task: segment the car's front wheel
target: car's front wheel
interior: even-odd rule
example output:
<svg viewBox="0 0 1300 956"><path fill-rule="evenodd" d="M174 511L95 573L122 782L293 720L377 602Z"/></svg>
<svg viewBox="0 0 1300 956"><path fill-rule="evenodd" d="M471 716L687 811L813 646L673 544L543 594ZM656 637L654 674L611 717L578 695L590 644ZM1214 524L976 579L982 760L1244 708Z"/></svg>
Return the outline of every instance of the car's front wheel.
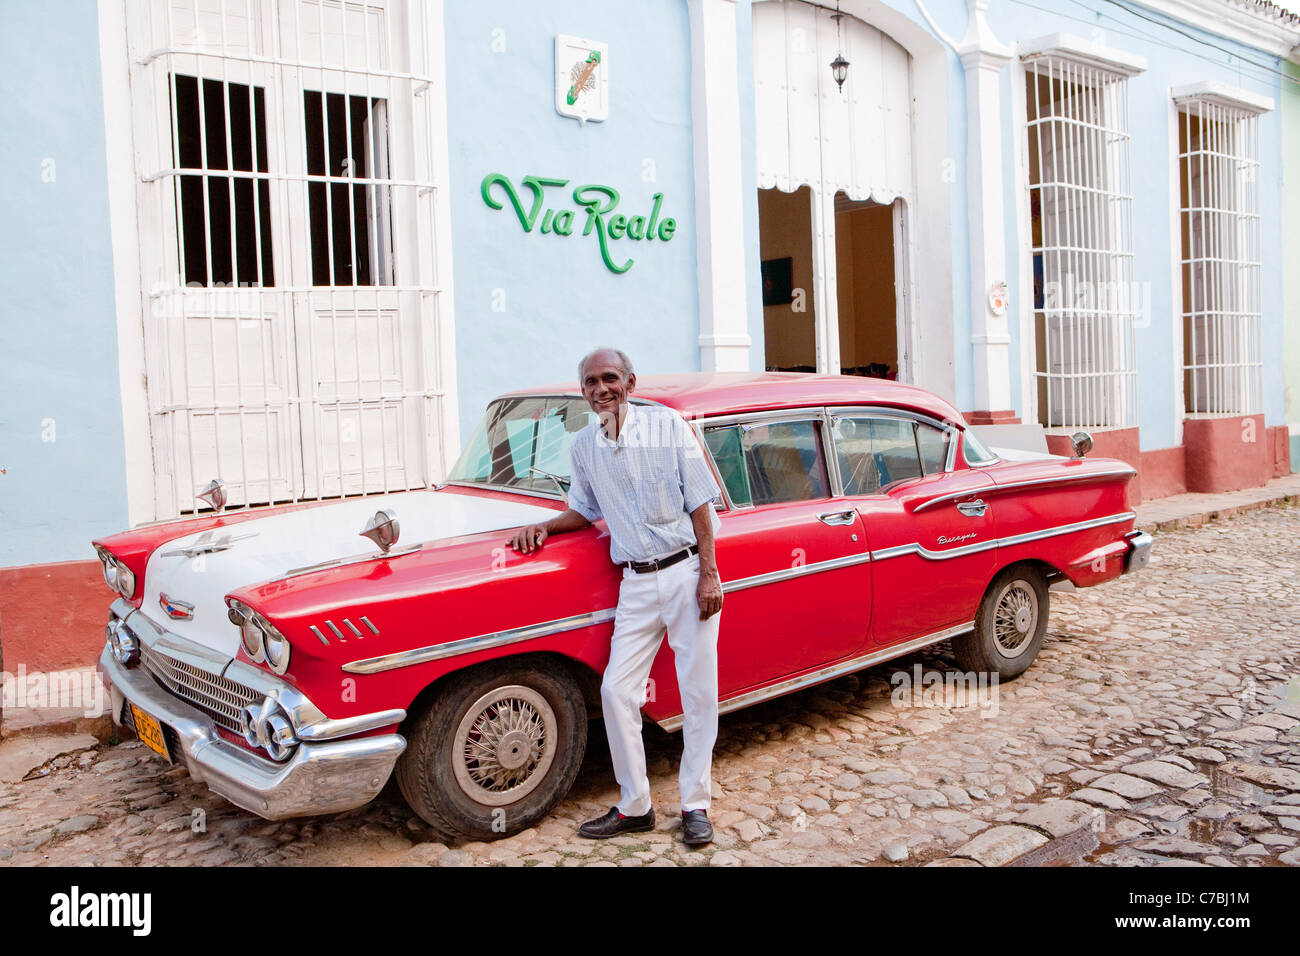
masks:
<svg viewBox="0 0 1300 956"><path fill-rule="evenodd" d="M413 716L407 728L408 746L397 764L396 779L405 799L420 817L447 836L490 841L524 829L540 820L567 794L578 773L585 750L587 730L586 706L579 688L564 668L546 660L493 664L450 677Z"/></svg>
<svg viewBox="0 0 1300 956"><path fill-rule="evenodd" d="M953 640L953 646L959 665L967 671L998 674L1000 679L1014 678L1026 670L1038 654L1045 637L1049 608L1049 590L1042 573L1030 563L1010 566L996 576L983 596L976 614L974 632Z"/></svg>

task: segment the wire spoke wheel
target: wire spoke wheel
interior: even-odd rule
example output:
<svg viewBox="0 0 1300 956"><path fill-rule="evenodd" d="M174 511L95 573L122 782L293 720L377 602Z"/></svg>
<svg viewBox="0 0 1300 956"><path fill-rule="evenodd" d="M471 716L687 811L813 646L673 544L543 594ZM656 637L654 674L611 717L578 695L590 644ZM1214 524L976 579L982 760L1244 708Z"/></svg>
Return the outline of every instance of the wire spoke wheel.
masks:
<svg viewBox="0 0 1300 956"><path fill-rule="evenodd" d="M1025 580L1015 579L1006 584L998 594L994 609L994 648L1003 658L1014 659L1020 655L1037 630L1039 614L1039 602L1035 590Z"/></svg>
<svg viewBox="0 0 1300 956"><path fill-rule="evenodd" d="M523 685L513 684L495 688L482 695L466 710L455 731L452 757L455 779L465 794L478 803L490 806L505 806L520 800L532 792L545 777L554 759L559 735L559 723L552 707L539 692Z"/></svg>

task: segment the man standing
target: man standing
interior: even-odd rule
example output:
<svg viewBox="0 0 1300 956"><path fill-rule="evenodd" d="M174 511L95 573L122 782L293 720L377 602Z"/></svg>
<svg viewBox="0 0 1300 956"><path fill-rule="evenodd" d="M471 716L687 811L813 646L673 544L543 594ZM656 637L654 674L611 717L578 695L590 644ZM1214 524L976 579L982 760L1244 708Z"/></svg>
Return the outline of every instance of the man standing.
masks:
<svg viewBox="0 0 1300 956"><path fill-rule="evenodd" d="M581 530L603 516L610 532L612 560L624 567L608 665L602 683L603 712L621 801L604 816L583 824L578 834L593 839L653 829L654 823L641 731L641 713L648 675L665 632L674 654L683 708L683 754L679 775L685 844L708 844L714 835L706 814L710 803L711 760L718 722L717 640L723 596L713 540L720 524L711 503L720 492L693 432L676 411L659 406L628 404L636 379L627 355L615 349L597 349L578 363L583 396L600 419L576 435L571 445L572 477L567 511L549 521L521 529L510 540L511 548L527 553L541 547L550 534Z"/></svg>

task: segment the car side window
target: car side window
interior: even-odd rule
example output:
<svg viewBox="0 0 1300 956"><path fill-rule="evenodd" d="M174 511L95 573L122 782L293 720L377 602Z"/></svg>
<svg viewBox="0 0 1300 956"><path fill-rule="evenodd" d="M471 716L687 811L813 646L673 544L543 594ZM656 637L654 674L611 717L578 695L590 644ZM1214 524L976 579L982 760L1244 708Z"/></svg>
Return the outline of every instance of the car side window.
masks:
<svg viewBox="0 0 1300 956"><path fill-rule="evenodd" d="M705 442L713 458L731 501L737 506L748 506L753 504L746 468L741 431L738 426L708 429L705 433Z"/></svg>
<svg viewBox="0 0 1300 956"><path fill-rule="evenodd" d="M705 431L706 442L732 500L737 506L759 505L830 497L829 482L822 446L819 421L760 423L712 428Z"/></svg>
<svg viewBox="0 0 1300 956"><path fill-rule="evenodd" d="M916 441L925 475L945 471L949 455L949 444L953 440L951 431L938 428L922 422L916 422Z"/></svg>
<svg viewBox="0 0 1300 956"><path fill-rule="evenodd" d="M834 416L832 420L835 449L846 495L874 494L894 482L945 470L951 436L948 431L910 419L862 416Z"/></svg>

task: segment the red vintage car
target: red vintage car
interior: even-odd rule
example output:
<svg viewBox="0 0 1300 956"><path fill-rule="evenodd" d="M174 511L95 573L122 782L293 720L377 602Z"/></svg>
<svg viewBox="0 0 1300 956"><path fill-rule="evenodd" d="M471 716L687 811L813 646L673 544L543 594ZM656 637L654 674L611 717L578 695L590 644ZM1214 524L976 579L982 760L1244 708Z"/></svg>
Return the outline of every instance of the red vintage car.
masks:
<svg viewBox="0 0 1300 956"><path fill-rule="evenodd" d="M595 418L576 389L562 386L509 394L493 402L445 484L434 489L225 513L218 481L202 493L214 512L103 538L94 543L115 592L100 669L111 686L114 716L160 754L241 807L270 819L347 810L372 800L393 774L412 809L446 835L490 839L533 825L564 797L579 769L607 658L620 574L611 562L603 525L552 538L543 550L525 556L506 546L511 530L564 510L570 441ZM1029 666L1044 640L1052 584L1095 585L1146 565L1152 538L1136 530L1126 490L1134 469L1120 461L1083 458L1091 439L1076 435L1079 456L1003 459L982 444L951 405L923 389L881 380L834 376L735 373L643 377L631 400L674 408L693 425L722 489L717 556L726 594L719 648L720 709L725 713L949 640L962 668L1012 678ZM680 727L682 709L666 642L653 668L645 715L669 731Z"/></svg>

